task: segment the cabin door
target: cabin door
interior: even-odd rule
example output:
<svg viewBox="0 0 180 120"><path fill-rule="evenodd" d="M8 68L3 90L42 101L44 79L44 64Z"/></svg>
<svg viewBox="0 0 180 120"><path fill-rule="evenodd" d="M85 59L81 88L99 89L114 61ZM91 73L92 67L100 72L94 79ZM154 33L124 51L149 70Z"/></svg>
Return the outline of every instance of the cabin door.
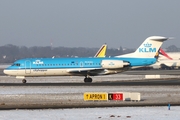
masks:
<svg viewBox="0 0 180 120"><path fill-rule="evenodd" d="M30 74L31 72L31 62L28 60L26 60L25 63L25 72L26 74Z"/></svg>
<svg viewBox="0 0 180 120"><path fill-rule="evenodd" d="M80 67L83 67L84 66L82 60L80 63Z"/></svg>

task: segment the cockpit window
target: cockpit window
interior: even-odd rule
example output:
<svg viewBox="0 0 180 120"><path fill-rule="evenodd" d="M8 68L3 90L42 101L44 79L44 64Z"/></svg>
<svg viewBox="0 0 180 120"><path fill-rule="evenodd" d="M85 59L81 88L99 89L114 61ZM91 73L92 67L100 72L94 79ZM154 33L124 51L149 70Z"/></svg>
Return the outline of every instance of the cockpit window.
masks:
<svg viewBox="0 0 180 120"><path fill-rule="evenodd" d="M11 66L20 66L20 63L15 63Z"/></svg>

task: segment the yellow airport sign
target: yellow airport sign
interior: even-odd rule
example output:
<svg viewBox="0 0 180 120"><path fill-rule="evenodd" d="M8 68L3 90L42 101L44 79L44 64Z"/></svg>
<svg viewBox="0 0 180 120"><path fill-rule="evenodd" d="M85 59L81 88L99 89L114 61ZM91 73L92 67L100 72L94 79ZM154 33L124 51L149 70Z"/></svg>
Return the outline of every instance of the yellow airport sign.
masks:
<svg viewBox="0 0 180 120"><path fill-rule="evenodd" d="M108 93L104 92L85 92L84 95L84 99L85 101L94 100L108 100Z"/></svg>

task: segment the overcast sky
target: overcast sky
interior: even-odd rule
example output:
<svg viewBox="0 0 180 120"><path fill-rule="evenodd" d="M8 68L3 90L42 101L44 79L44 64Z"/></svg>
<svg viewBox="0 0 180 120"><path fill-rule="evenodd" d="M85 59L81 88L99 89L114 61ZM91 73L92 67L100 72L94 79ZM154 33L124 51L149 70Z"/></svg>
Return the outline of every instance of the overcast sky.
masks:
<svg viewBox="0 0 180 120"><path fill-rule="evenodd" d="M157 35L168 37L174 37L174 40L167 41L163 44L163 48L173 45L180 47L180 0L111 0L0 0L0 46L11 44L21 46L50 46L52 41L54 47L60 46L71 47L100 47L103 43L107 43L109 48L118 48L119 46L131 48L137 48L147 37Z"/></svg>

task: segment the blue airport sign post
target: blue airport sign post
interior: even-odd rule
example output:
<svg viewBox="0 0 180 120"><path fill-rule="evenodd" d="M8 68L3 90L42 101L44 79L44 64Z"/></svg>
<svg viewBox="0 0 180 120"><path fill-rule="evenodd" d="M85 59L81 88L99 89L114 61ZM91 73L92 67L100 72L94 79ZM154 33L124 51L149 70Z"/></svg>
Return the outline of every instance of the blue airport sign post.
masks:
<svg viewBox="0 0 180 120"><path fill-rule="evenodd" d="M168 104L168 110L170 110L170 104Z"/></svg>

